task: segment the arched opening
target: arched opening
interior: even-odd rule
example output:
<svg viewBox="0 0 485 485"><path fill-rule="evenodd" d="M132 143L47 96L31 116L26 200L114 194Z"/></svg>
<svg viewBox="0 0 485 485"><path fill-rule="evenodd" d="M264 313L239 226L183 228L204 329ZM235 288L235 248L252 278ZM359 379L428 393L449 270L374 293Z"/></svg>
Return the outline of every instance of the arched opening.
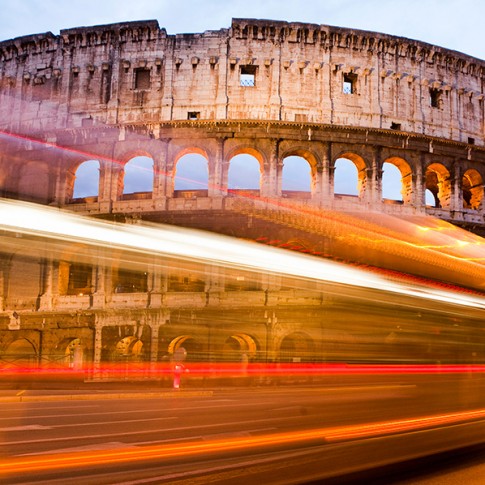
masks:
<svg viewBox="0 0 485 485"><path fill-rule="evenodd" d="M181 360L179 356L183 355L183 360L190 362L202 361L204 356L201 343L196 340L192 335L182 335L172 339L168 347L168 353L171 360Z"/></svg>
<svg viewBox="0 0 485 485"><path fill-rule="evenodd" d="M123 200L136 199L140 199L151 198L151 194L153 191L154 176L153 167L153 160L147 156L136 156L127 162L124 167L123 190Z"/></svg>
<svg viewBox="0 0 485 485"><path fill-rule="evenodd" d="M129 360L134 361L138 361L143 360L143 342L139 339L134 336L127 336L117 342L115 349L115 360L120 360L125 361Z"/></svg>
<svg viewBox="0 0 485 485"><path fill-rule="evenodd" d="M198 153L187 153L178 159L174 168L174 193L175 197L207 197L208 193L208 184L209 180L208 167L208 162L205 156Z"/></svg>
<svg viewBox="0 0 485 485"><path fill-rule="evenodd" d="M449 171L440 163L431 163L426 169L425 177L426 199L426 205L438 208L449 208L451 200L451 184Z"/></svg>
<svg viewBox="0 0 485 485"><path fill-rule="evenodd" d="M313 360L314 343L310 337L300 332L294 332L284 337L280 345L279 360L282 362L308 362Z"/></svg>
<svg viewBox="0 0 485 485"><path fill-rule="evenodd" d="M72 338L61 341L60 348L61 352L63 349L63 357L62 355L63 364L68 367L74 369L81 369L83 364L83 349L81 341L79 338Z"/></svg>
<svg viewBox="0 0 485 485"><path fill-rule="evenodd" d="M236 194L242 192L246 194L249 193L255 195L259 195L261 182L261 163L255 156L247 153L244 153L233 156L230 161L228 175L228 188L231 193Z"/></svg>
<svg viewBox="0 0 485 485"><path fill-rule="evenodd" d="M382 177L382 197L384 201L398 202L407 204L411 203L413 190L412 183L412 173L409 164L401 158L397 157L393 157L386 160L383 164L382 168L383 172Z"/></svg>
<svg viewBox="0 0 485 485"><path fill-rule="evenodd" d="M477 210L481 208L484 194L483 180L482 177L478 171L474 169L469 169L464 174L462 180L463 208L468 209Z"/></svg>
<svg viewBox="0 0 485 485"><path fill-rule="evenodd" d="M1 364L3 368L28 368L37 366L38 362L38 356L35 347L30 341L25 338L21 338L15 340L8 345L2 356L2 360Z"/></svg>
<svg viewBox="0 0 485 485"><path fill-rule="evenodd" d="M85 199L89 198L91 202L96 202L99 194L100 163L96 160L91 160L83 162L79 165L75 173L73 192L73 199Z"/></svg>
<svg viewBox="0 0 485 485"><path fill-rule="evenodd" d="M304 157L292 155L283 159L282 182L282 192L284 197L293 198L308 199L311 197L311 193L313 180L311 166L309 162Z"/></svg>
<svg viewBox="0 0 485 485"><path fill-rule="evenodd" d="M436 195L431 190L427 189L425 191L425 202L426 206L431 207L438 208L439 206L439 201Z"/></svg>
<svg viewBox="0 0 485 485"><path fill-rule="evenodd" d="M333 180L334 186L334 194L338 196L362 196L365 189L366 179L366 168L365 163L361 157L353 154L344 154L336 160L334 164Z"/></svg>
<svg viewBox="0 0 485 485"><path fill-rule="evenodd" d="M246 363L255 357L257 352L257 346L255 340L250 336L246 334L234 334L226 339L223 345L223 360L228 361Z"/></svg>

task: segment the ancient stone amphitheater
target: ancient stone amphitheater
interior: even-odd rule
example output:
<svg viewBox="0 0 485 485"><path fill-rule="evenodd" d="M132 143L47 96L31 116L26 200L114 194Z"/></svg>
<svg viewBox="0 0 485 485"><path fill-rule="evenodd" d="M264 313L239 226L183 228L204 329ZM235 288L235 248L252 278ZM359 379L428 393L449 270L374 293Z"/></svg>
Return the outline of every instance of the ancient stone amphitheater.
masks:
<svg viewBox="0 0 485 485"><path fill-rule="evenodd" d="M231 27L202 33L169 35L153 20L62 30L58 36L49 32L0 42L0 196L42 203L109 220L162 222L200 228L333 256L377 265L382 258L366 251L352 259L336 228L347 227L348 220L322 221L321 214L336 210L352 214L377 213L405 217L432 215L483 235L485 160L484 61L423 42L382 34L320 25L234 18ZM128 358L156 361L182 343L195 353L207 352L207 337L194 332L198 320L217 322L222 335L218 351L243 352L275 359L280 355L321 355L322 314L329 311L318 294L295 313L281 302L272 304L271 294L282 296L281 284L258 282L245 288L238 276L207 273L208 282L191 276L189 269L178 268L171 274L151 274L76 262L74 249L70 260L26 257L6 251L2 256L0 295L1 357L8 362L23 354L37 361L55 356L72 361L75 346L83 346L85 361ZM352 165L355 192L339 193L335 185L342 159ZM214 298L214 290L245 294L235 299L238 315L224 321L220 299ZM285 171L294 158L303 163L308 189L292 188ZM243 153L256 168L252 184L239 184L234 161ZM192 155L203 160L202 177L180 184L181 165L190 165ZM392 199L383 197L386 169L394 168L400 177L400 195ZM385 254L400 255L386 266L402 272L414 257L389 244ZM150 162L143 169L148 185L141 189L130 181L140 156ZM83 168L88 164L95 167L94 187L92 174L84 181ZM361 220L353 225L366 232L372 222ZM171 292L184 294L178 299L166 299ZM458 279L462 268L451 268Z"/></svg>

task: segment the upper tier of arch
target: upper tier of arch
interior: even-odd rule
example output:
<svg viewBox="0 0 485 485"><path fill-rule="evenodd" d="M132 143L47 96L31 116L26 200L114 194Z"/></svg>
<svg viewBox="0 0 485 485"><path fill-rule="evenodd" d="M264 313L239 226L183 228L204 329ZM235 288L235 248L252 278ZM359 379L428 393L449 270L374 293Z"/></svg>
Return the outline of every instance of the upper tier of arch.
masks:
<svg viewBox="0 0 485 485"><path fill-rule="evenodd" d="M484 146L484 96L485 62L464 54L418 41L384 34L322 25L248 19L233 19L231 28L192 34L168 35L156 20L140 21L62 30L58 36L48 32L0 42L0 128L10 131L40 131L87 126L97 122L110 125L149 124L180 120L261 120L342 125L407 132L447 139L472 145Z"/></svg>

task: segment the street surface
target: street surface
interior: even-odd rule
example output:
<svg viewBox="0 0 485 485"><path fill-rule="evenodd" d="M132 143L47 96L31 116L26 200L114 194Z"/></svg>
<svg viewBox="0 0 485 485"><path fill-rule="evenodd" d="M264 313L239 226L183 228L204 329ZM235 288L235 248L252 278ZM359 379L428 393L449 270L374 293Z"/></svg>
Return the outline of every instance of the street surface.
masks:
<svg viewBox="0 0 485 485"><path fill-rule="evenodd" d="M434 398L427 384L372 382L364 383L356 385L263 387L235 389L154 389L123 391L3 391L0 403L1 483L79 483L88 484L157 483L260 483L277 484L306 483L392 462L401 458L411 457L419 447L432 447L434 442L424 429L404 434L395 432L396 427L409 426L409 417L447 412L442 399ZM459 442L462 436L485 436L485 425L482 421L470 429L467 423L458 424L451 430L439 431L438 442L445 443Z"/></svg>

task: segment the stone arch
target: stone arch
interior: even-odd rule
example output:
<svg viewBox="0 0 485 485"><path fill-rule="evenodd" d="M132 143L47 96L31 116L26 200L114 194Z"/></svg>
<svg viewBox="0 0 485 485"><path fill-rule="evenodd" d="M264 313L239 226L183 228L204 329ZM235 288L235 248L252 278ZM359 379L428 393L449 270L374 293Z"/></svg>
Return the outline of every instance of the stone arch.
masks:
<svg viewBox="0 0 485 485"><path fill-rule="evenodd" d="M1 363L3 368L16 368L38 366L39 357L38 352L34 344L28 338L19 338L12 341L6 348L2 354L2 361Z"/></svg>
<svg viewBox="0 0 485 485"><path fill-rule="evenodd" d="M227 188L231 191L237 193L238 190L247 191L254 191L255 195L259 195L262 186L265 160L261 152L254 148L250 147L238 147L230 152L227 157L228 162L227 173Z"/></svg>
<svg viewBox="0 0 485 485"><path fill-rule="evenodd" d="M174 192L178 190L184 191L189 190L191 191L198 190L208 191L209 179L209 157L206 151L198 147L192 147L183 148L174 159L172 172L173 188ZM198 195L208 195L206 193Z"/></svg>
<svg viewBox="0 0 485 485"><path fill-rule="evenodd" d="M282 154L282 161L283 167L281 177L282 190L286 196L290 197L295 194L306 199L305 194L314 194L317 183L317 159L312 153L304 149L293 149Z"/></svg>
<svg viewBox="0 0 485 485"><path fill-rule="evenodd" d="M197 361L202 359L203 355L203 350L201 342L193 336L188 334L184 334L176 337L171 340L168 346L167 351L171 360L179 349L185 349L186 353L186 359L189 361Z"/></svg>
<svg viewBox="0 0 485 485"><path fill-rule="evenodd" d="M342 152L334 159L332 167L333 174L332 181L334 190L334 194L347 195L356 195L362 198L365 192L367 183L367 165L364 159L358 154L351 152ZM345 162L338 162L341 160L347 160L353 164L353 166ZM355 189L351 188L352 183L355 183ZM355 168L356 173L353 173L353 167Z"/></svg>
<svg viewBox="0 0 485 485"><path fill-rule="evenodd" d="M128 199L133 198L137 194L151 194L153 192L154 180L154 161L150 154L143 152L137 152L127 160L123 167L122 184L122 189L123 199Z"/></svg>
<svg viewBox="0 0 485 485"><path fill-rule="evenodd" d="M383 198L389 200L402 200L403 204L408 204L412 202L413 190L413 180L411 167L407 161L400 157L390 157L383 161L382 168L383 172L381 181ZM396 167L400 175L400 183L401 187L391 186L395 179L386 179L385 174L386 164ZM399 199L394 195L398 190L399 190L400 195ZM396 181L397 185L399 182Z"/></svg>
<svg viewBox="0 0 485 485"><path fill-rule="evenodd" d="M114 355L115 360L129 360L138 361L143 360L143 353L144 349L142 340L134 336L126 336L118 341L115 346L115 350Z"/></svg>
<svg viewBox="0 0 485 485"><path fill-rule="evenodd" d="M241 362L245 354L246 359L252 359L256 356L258 349L257 343L253 337L244 333L235 333L230 336L224 341L222 351L224 360L228 360Z"/></svg>
<svg viewBox="0 0 485 485"><path fill-rule="evenodd" d="M482 175L475 169L467 169L463 175L462 180L463 208L468 209L477 210L481 208L483 204L484 192L484 185Z"/></svg>
<svg viewBox="0 0 485 485"><path fill-rule="evenodd" d="M100 162L97 160L88 160L80 163L75 170L73 179L70 183L71 187L68 187L68 193L72 193L72 199L91 199L93 202L98 200L99 194L100 168Z"/></svg>
<svg viewBox="0 0 485 485"><path fill-rule="evenodd" d="M434 162L426 167L425 178L425 189L431 193L434 199L434 207L447 209L450 208L452 187L450 173L448 169L441 163Z"/></svg>
<svg viewBox="0 0 485 485"><path fill-rule="evenodd" d="M312 338L304 332L294 332L284 336L281 341L279 347L279 360L282 362L305 362L310 361L313 359L315 348L315 344Z"/></svg>
<svg viewBox="0 0 485 485"><path fill-rule="evenodd" d="M74 369L78 369L82 368L83 360L83 347L81 339L77 337L68 337L63 339L57 346L56 349L58 356L58 360L60 365Z"/></svg>

